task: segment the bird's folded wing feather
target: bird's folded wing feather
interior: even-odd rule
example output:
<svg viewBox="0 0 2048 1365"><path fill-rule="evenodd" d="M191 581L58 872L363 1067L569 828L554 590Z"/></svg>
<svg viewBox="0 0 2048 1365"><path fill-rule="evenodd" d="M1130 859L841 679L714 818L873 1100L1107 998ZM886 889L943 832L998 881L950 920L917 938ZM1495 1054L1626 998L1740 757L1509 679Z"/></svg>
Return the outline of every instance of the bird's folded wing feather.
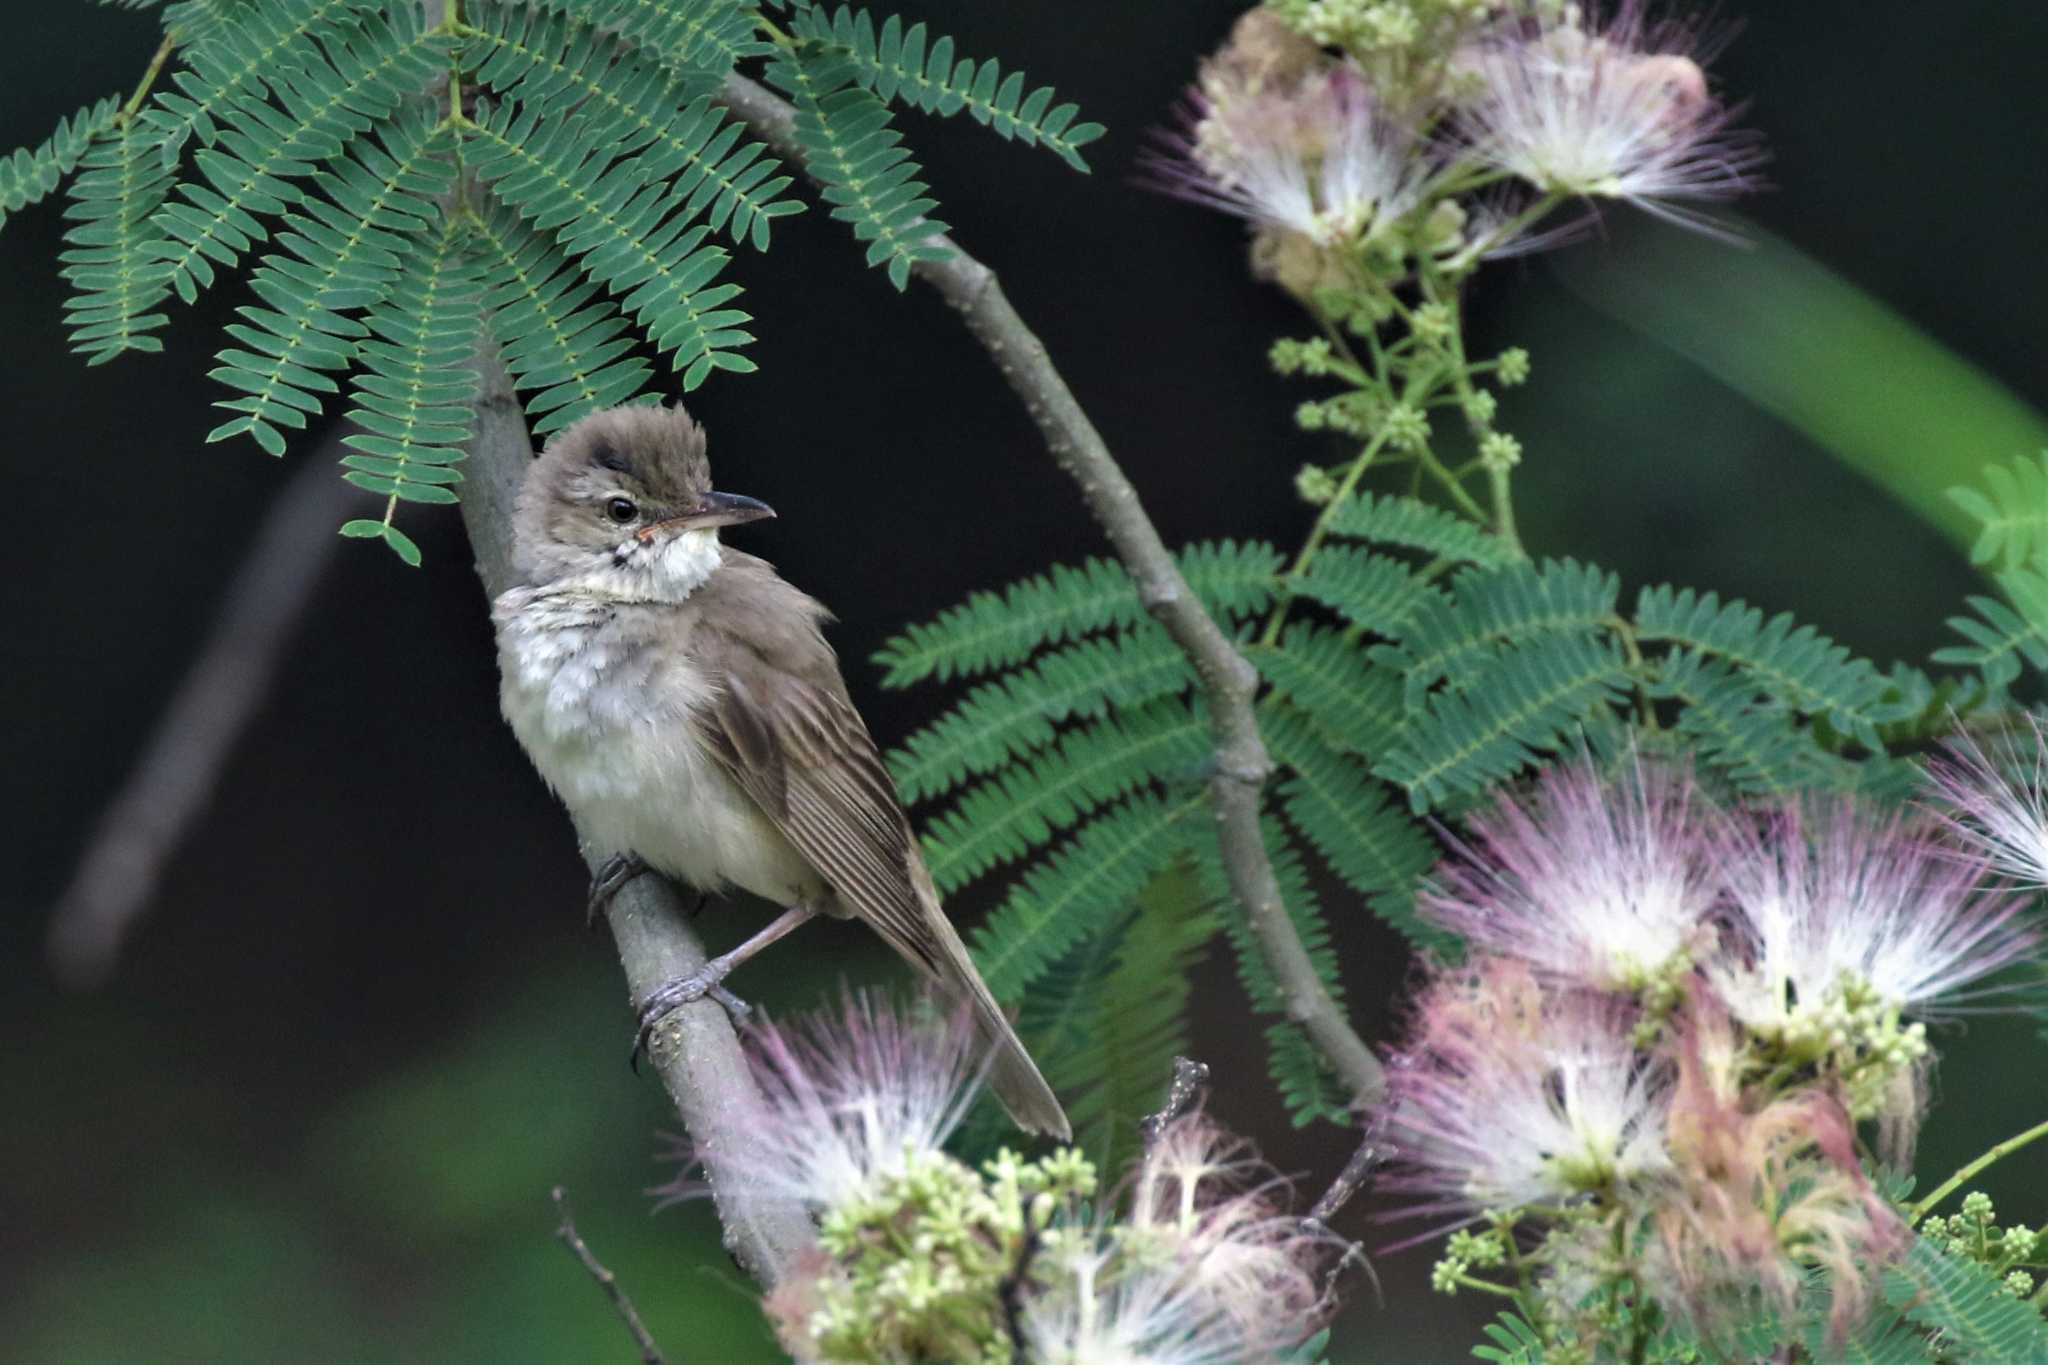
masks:
<svg viewBox="0 0 2048 1365"><path fill-rule="evenodd" d="M870 922L899 952L934 976L942 975L941 948L918 894L913 835L875 745L833 670L828 679L809 678L777 667L744 642L727 637L723 685L703 717L712 730L713 748L739 785L831 886L845 908Z"/></svg>

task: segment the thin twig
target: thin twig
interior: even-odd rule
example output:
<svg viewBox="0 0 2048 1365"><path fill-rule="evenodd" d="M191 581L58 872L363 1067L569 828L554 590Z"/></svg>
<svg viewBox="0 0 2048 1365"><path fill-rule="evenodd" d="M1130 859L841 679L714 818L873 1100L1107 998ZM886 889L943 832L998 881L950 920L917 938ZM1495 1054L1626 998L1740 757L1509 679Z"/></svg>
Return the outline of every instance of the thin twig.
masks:
<svg viewBox="0 0 2048 1365"><path fill-rule="evenodd" d="M1197 1105L1207 1085L1211 1071L1207 1065L1183 1056L1176 1056L1173 1061L1172 1072L1165 1103L1161 1111L1141 1118L1139 1124L1140 1137L1145 1147L1150 1148L1167 1127Z"/></svg>
<svg viewBox="0 0 2048 1365"><path fill-rule="evenodd" d="M361 494L339 479L335 466L338 434L301 458L299 469L266 513L251 547L228 587L213 628L158 722L129 778L105 808L50 919L46 948L53 970L69 985L90 988L111 977L122 947L152 902L167 863L206 808L233 747L260 709L293 630L341 543L334 530Z"/></svg>
<svg viewBox="0 0 2048 1365"><path fill-rule="evenodd" d="M1042 1235L1029 1217L1028 1202L1020 1203L1019 1215L1023 1219L1025 1234L1014 1265L998 1285L998 1300L1003 1314L1005 1329L1011 1343L1011 1365L1028 1365L1029 1359L1027 1336L1023 1324L1024 1295L1034 1260L1043 1246Z"/></svg>
<svg viewBox="0 0 2048 1365"><path fill-rule="evenodd" d="M1366 1137L1357 1147L1336 1179L1301 1221L1302 1230L1311 1236L1325 1238L1341 1244L1344 1250L1336 1265L1330 1270L1328 1289L1331 1293L1347 1269L1354 1264L1363 1269L1378 1295L1380 1284L1376 1271L1360 1244L1337 1234L1328 1224L1357 1193L1375 1169L1387 1159L1388 1150L1375 1132L1368 1130Z"/></svg>
<svg viewBox="0 0 2048 1365"><path fill-rule="evenodd" d="M941 233L926 239L949 250L945 259L918 261L912 271L957 310L1038 425L1055 462L1076 484L1136 585L1142 605L1168 631L1194 668L1208 704L1216 760L1210 787L1224 868L1290 1018L1300 1024L1361 1109L1377 1101L1384 1088L1383 1069L1322 983L1286 911L1261 831L1261 793L1274 768L1257 727L1253 705L1260 677L1202 605L1181 573L1119 464L1048 356L1046 348L1007 301L993 272ZM806 165L804 151L794 136L795 109L756 81L729 75L719 98L752 131L795 164Z"/></svg>
<svg viewBox="0 0 2048 1365"><path fill-rule="evenodd" d="M1915 1225L1945 1198L1991 1165L2035 1141L2048 1136L2048 1122L2043 1122L2019 1134L2001 1141L1961 1168L1914 1205L1907 1220L1909 1226Z"/></svg>
<svg viewBox="0 0 2048 1365"><path fill-rule="evenodd" d="M665 1359L616 1276L597 1259L577 1232L563 1187L555 1186L550 1196L561 1217L555 1235L575 1256L609 1299L637 1345L643 1365L666 1365Z"/></svg>
<svg viewBox="0 0 2048 1365"><path fill-rule="evenodd" d="M1325 1226L1357 1193L1374 1170L1386 1160L1387 1153L1384 1145L1376 1133L1368 1132L1336 1179L1310 1210L1306 1220Z"/></svg>

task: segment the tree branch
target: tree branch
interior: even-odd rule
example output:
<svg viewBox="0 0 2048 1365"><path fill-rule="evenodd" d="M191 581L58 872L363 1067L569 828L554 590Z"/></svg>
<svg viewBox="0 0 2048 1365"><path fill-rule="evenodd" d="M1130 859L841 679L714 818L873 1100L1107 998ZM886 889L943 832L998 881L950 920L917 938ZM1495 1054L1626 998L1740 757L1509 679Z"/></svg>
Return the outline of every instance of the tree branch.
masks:
<svg viewBox="0 0 2048 1365"><path fill-rule="evenodd" d="M721 1176L722 1155L753 1140L743 1125L757 1092L726 1010L706 1000L671 1012L653 1029L646 1051L694 1141L724 1229L725 1244L744 1269L765 1285L774 1285L815 1235L805 1214L794 1205L765 1201ZM494 348L484 345L478 355L477 423L470 442L461 510L487 594L493 599L514 582L511 556L513 503L534 451L509 375ZM645 874L624 885L609 901L607 914L635 1008L661 982L694 973L708 960L704 948L684 918L682 897L667 879ZM579 846L593 871L613 850L591 846L579 833Z"/></svg>
<svg viewBox="0 0 2048 1365"><path fill-rule="evenodd" d="M1361 1108L1377 1100L1385 1087L1381 1064L1348 1022L1319 977L1288 915L1264 843L1260 818L1262 789L1274 769L1257 727L1253 705L1259 675L1207 613L1180 572L1119 464L1049 358L1045 348L1006 299L994 273L941 233L929 239L952 252L946 259L914 263L913 272L957 310L1036 422L1058 467L1073 479L1136 585L1144 607L1170 634L1195 669L1209 706L1216 761L1210 788L1225 871L1291 1018L1301 1025ZM795 109L759 83L737 74L729 76L719 98L757 135L798 166L808 165L794 135Z"/></svg>
<svg viewBox="0 0 2048 1365"><path fill-rule="evenodd" d="M121 949L151 903L167 864L207 806L235 745L261 708L287 643L340 543L332 528L362 494L336 475L338 432L307 454L286 488L268 508L251 548L230 582L214 625L158 722L126 783L104 809L69 884L52 913L46 944L52 967L70 986L101 986L116 968Z"/></svg>

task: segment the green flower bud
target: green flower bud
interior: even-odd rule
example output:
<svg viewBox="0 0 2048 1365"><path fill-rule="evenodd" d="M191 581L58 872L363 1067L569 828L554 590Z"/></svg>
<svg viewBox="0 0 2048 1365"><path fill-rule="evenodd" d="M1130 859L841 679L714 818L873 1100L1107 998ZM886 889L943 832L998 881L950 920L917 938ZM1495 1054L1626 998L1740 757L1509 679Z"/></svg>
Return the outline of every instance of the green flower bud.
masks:
<svg viewBox="0 0 2048 1365"><path fill-rule="evenodd" d="M1384 423L1389 442L1398 449L1413 450L1425 447L1432 432L1427 416L1419 409L1404 403L1395 406L1386 413Z"/></svg>
<svg viewBox="0 0 2048 1365"><path fill-rule="evenodd" d="M1437 1292L1447 1295L1454 1295L1458 1288L1457 1282L1467 1269L1466 1263L1456 1257L1446 1256L1435 1263L1432 1269L1431 1278L1432 1288Z"/></svg>
<svg viewBox="0 0 2048 1365"><path fill-rule="evenodd" d="M1297 493L1304 501L1313 506L1325 506L1336 497L1338 483L1326 468L1316 465L1305 465L1297 473L1295 483Z"/></svg>
<svg viewBox="0 0 2048 1365"><path fill-rule="evenodd" d="M1432 342L1441 341L1452 333L1455 323L1455 317L1448 305L1438 302L1432 302L1417 308L1412 315L1411 327L1414 334L1420 339Z"/></svg>

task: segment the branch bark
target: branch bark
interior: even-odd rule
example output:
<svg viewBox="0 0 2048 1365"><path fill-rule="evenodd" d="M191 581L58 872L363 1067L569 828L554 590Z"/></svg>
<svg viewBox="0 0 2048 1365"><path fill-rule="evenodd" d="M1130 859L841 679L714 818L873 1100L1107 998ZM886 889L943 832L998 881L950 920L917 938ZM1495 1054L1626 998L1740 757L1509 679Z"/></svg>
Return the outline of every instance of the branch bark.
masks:
<svg viewBox="0 0 2048 1365"><path fill-rule="evenodd" d="M1119 464L1051 361L1045 347L1008 302L993 271L943 234L932 236L951 256L915 264L912 271L954 307L1039 426L1056 465L1074 481L1132 579L1148 612L1168 631L1196 671L1211 717L1216 762L1210 788L1225 869L1265 961L1280 988L1288 1016L1302 1027L1362 1108L1376 1101L1384 1089L1383 1069L1322 983L1285 909L1261 830L1262 791L1274 768L1259 732L1253 704L1260 677L1193 594ZM758 136L795 164L808 167L803 150L794 137L794 107L758 83L736 74L729 76L719 98Z"/></svg>
<svg viewBox="0 0 2048 1365"><path fill-rule="evenodd" d="M722 1178L722 1156L753 1139L743 1124L757 1093L727 1012L708 1000L670 1012L651 1032L647 1053L693 1139L724 1230L725 1244L743 1268L766 1286L775 1284L816 1236L805 1214L792 1204L766 1201ZM513 584L511 512L534 448L508 372L494 350L486 345L478 354L477 424L470 443L461 509L487 595L493 598ZM655 986L703 967L708 955L684 916L682 896L667 879L644 874L622 887L609 903L607 915L635 1008ZM592 846L579 832L579 846L593 872L612 850ZM627 1034L622 1027L620 1065Z"/></svg>

